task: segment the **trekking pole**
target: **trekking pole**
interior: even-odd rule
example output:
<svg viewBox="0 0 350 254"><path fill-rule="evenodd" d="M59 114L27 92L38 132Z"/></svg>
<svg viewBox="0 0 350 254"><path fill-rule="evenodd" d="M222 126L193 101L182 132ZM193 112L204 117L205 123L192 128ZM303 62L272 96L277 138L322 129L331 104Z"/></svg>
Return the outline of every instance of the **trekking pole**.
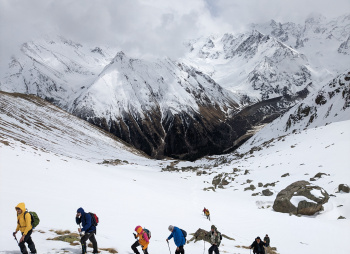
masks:
<svg viewBox="0 0 350 254"><path fill-rule="evenodd" d="M17 235L14 235L15 241L16 239L17 244L19 244L17 239L16 236Z"/></svg>
<svg viewBox="0 0 350 254"><path fill-rule="evenodd" d="M168 246L170 254L171 254L170 245L169 247L169 242L167 241Z"/></svg>
<svg viewBox="0 0 350 254"><path fill-rule="evenodd" d="M203 254L205 254L205 240L203 240L204 242L204 249Z"/></svg>

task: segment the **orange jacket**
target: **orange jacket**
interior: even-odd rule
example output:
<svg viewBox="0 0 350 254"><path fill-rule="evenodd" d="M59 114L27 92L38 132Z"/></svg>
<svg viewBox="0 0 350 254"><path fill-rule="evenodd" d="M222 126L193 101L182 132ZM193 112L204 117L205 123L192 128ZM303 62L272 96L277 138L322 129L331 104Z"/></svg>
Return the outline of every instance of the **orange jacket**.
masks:
<svg viewBox="0 0 350 254"><path fill-rule="evenodd" d="M20 208L22 211L22 213L18 215L17 216L17 225L16 232L19 231L20 231L25 235L32 229L31 220L31 215L28 213L27 212L24 219L24 214L26 210L25 208L25 204L24 203L20 203L14 208Z"/></svg>
<svg viewBox="0 0 350 254"><path fill-rule="evenodd" d="M146 232L144 232L141 226L137 226L135 229L135 230L138 234L137 233L136 237L139 237L139 241L140 245L144 246L143 247L142 249L144 250L147 249L147 248L149 244L149 240Z"/></svg>

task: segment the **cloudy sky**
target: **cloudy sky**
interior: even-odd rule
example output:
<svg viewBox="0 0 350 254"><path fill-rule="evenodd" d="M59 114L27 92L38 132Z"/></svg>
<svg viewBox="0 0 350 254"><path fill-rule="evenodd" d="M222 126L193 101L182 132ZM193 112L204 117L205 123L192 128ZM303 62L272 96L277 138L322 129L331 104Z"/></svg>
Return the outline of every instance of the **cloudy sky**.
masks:
<svg viewBox="0 0 350 254"><path fill-rule="evenodd" d="M313 12L318 12L330 18L345 14L350 8L350 0L196 0L68 0L0 0L0 51L2 64L13 54L18 50L21 43L45 34L59 34L82 43L112 45L135 57L146 55L168 56L175 57L181 54L182 44L186 40L203 35L231 31L241 31L247 23L268 21L272 19L279 21L291 21L302 23L307 15Z"/></svg>

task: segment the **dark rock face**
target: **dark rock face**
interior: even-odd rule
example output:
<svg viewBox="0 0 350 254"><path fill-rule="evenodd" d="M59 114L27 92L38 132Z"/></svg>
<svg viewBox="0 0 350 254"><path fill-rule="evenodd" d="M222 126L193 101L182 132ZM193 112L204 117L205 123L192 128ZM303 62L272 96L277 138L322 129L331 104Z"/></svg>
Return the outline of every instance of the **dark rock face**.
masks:
<svg viewBox="0 0 350 254"><path fill-rule="evenodd" d="M73 114L92 123L108 131L126 142L143 151L154 158L162 158L165 156L179 159L190 160L194 160L207 155L221 154L235 150L255 133L246 133L257 125L270 122L282 114L293 103L294 99L283 97L280 97L257 103L245 108L241 111L229 115L221 110L218 105L202 105L199 112L185 112L174 114L167 112L164 118L160 108L155 108L151 111L144 114L147 117L142 117L138 115L134 115L129 112L123 112L122 116L115 120L98 117L94 117L94 112L84 110L74 111Z"/></svg>
<svg viewBox="0 0 350 254"><path fill-rule="evenodd" d="M305 215L312 215L319 211L323 209L322 205L328 202L329 196L325 190L318 186L313 185L306 181L298 181L293 183L280 192L278 194L274 202L273 209L278 212ZM300 201L296 206L290 201L295 197Z"/></svg>

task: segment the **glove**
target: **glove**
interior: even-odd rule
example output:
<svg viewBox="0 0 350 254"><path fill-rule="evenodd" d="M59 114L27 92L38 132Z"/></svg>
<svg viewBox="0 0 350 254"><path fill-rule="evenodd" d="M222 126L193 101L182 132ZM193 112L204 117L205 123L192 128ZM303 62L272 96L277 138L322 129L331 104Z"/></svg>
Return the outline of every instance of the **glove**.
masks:
<svg viewBox="0 0 350 254"><path fill-rule="evenodd" d="M133 233L133 234L136 240L137 237L135 233Z"/></svg>

